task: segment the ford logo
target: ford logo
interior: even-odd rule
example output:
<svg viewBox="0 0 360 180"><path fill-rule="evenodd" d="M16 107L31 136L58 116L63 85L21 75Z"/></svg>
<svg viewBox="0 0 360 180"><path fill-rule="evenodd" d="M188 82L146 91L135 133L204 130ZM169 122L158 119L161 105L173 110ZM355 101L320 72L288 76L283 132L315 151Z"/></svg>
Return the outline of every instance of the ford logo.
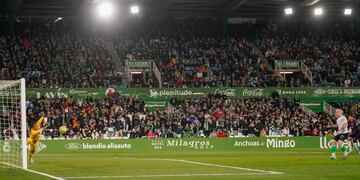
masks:
<svg viewBox="0 0 360 180"><path fill-rule="evenodd" d="M65 148L69 150L76 150L81 148L81 144L77 143L69 143L65 145Z"/></svg>

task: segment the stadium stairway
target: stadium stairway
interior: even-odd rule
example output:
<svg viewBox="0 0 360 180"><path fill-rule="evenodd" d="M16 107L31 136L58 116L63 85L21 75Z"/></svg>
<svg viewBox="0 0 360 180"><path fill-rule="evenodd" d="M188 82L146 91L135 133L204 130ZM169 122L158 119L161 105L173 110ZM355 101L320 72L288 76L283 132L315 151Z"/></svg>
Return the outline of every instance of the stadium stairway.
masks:
<svg viewBox="0 0 360 180"><path fill-rule="evenodd" d="M106 42L105 40L105 46L108 51L109 51L112 58L112 60L115 64L116 68L116 71L121 75L122 81L122 85L128 87L130 82L128 78L124 72L124 64L125 62L120 59L115 49L112 41L107 40Z"/></svg>

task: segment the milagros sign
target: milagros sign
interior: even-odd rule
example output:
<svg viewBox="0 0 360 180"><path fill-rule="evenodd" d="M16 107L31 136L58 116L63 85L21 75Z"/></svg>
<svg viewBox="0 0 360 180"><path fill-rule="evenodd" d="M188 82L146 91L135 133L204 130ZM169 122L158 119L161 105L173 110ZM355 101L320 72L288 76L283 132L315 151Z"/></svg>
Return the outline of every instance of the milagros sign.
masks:
<svg viewBox="0 0 360 180"><path fill-rule="evenodd" d="M157 150L165 148L177 148L181 147L182 148L197 149L201 150L206 149L213 149L214 147L211 143L211 141L209 140L197 140L179 139L155 139L151 141L151 145L153 146L155 150Z"/></svg>

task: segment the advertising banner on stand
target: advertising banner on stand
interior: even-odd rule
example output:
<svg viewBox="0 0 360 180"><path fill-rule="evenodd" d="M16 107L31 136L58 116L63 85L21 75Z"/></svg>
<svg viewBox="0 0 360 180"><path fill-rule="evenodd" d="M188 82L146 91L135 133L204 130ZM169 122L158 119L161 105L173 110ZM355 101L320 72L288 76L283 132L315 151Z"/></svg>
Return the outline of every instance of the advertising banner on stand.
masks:
<svg viewBox="0 0 360 180"><path fill-rule="evenodd" d="M46 153L62 153L85 152L146 152L169 151L173 152L194 151L238 151L258 149L266 150L269 149L285 149L308 148L320 148L320 137L278 137L260 138L254 137L256 138L229 138L223 139L215 138L173 139L128 139L106 140L42 140L43 148L41 152Z"/></svg>

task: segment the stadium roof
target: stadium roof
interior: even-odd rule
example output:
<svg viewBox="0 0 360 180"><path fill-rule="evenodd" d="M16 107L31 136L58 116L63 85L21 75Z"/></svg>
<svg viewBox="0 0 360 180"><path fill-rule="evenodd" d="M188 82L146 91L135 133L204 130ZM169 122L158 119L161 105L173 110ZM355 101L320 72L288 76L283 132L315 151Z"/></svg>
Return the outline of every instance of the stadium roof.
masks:
<svg viewBox="0 0 360 180"><path fill-rule="evenodd" d="M306 18L311 16L314 8L320 6L324 9L326 16L338 16L342 15L344 8L351 7L356 15L355 10L360 9L360 0L114 0L119 7L127 7L133 4L140 5L143 14L180 17L220 17L224 15L231 17L258 18L264 19L284 17L284 8L291 7L294 9L294 16L301 18ZM43 18L50 17L79 17L79 13L83 12L84 8L89 6L95 2L98 2L102 0L0 0L0 6L2 11L16 11L18 17L30 17L34 18L38 17Z"/></svg>

